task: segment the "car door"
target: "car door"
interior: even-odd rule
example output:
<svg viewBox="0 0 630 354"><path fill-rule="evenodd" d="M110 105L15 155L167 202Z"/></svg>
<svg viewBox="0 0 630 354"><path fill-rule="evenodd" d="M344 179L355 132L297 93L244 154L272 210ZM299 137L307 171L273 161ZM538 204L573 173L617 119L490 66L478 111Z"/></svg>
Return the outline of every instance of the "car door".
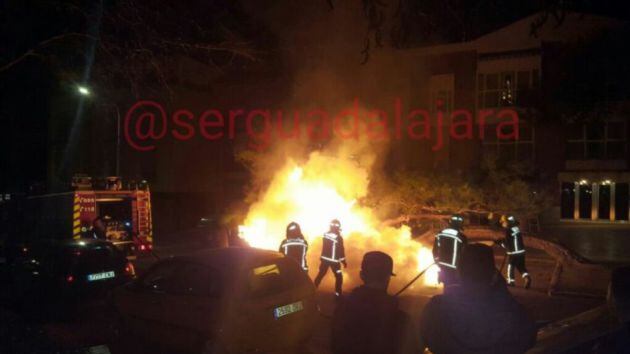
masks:
<svg viewBox="0 0 630 354"><path fill-rule="evenodd" d="M214 338L214 330L221 325L223 316L229 315L223 313L225 308L222 298L224 280L218 271L206 265L194 262L184 262L179 265L178 274L165 298L170 308L169 335L175 350L193 350L203 341Z"/></svg>
<svg viewBox="0 0 630 354"><path fill-rule="evenodd" d="M177 274L178 262L170 260L161 262L152 267L141 277L136 281L124 287L116 298L118 309L124 317L130 330L134 333L153 343L168 344L168 337L171 309L167 301L167 295Z"/></svg>

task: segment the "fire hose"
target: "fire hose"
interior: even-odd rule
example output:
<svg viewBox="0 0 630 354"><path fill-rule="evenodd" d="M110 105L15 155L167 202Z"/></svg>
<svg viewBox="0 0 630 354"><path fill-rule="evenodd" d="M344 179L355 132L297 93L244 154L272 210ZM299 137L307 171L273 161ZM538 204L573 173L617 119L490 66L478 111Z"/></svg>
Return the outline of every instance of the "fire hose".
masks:
<svg viewBox="0 0 630 354"><path fill-rule="evenodd" d="M432 266L436 264L437 263L432 263L423 270L407 284L393 296L398 296L406 290L421 277L423 276L428 269ZM505 265L508 257L507 253L503 258L501 265L499 268L499 274L502 274Z"/></svg>
<svg viewBox="0 0 630 354"><path fill-rule="evenodd" d="M501 265L499 269L499 273L502 274L504 266L505 266L506 262L506 261L508 257L507 253L506 253L503 258Z"/></svg>
<svg viewBox="0 0 630 354"><path fill-rule="evenodd" d="M434 265L436 265L436 263L432 263L424 269L408 283L400 290L393 296L397 297L406 290L421 277L425 274L428 269ZM320 311L320 315L325 318L330 319L332 319L333 316L325 314L324 313Z"/></svg>
<svg viewBox="0 0 630 354"><path fill-rule="evenodd" d="M393 296L397 297L406 290L421 277L425 274L427 270L436 264L437 263L432 263L424 269L400 290Z"/></svg>
<svg viewBox="0 0 630 354"><path fill-rule="evenodd" d="M504 266L505 266L508 256L508 254L506 253L503 258L501 265L498 270L500 275L501 274L502 274ZM498 240L494 240L494 243L499 246L503 248L504 248L503 244L499 241Z"/></svg>

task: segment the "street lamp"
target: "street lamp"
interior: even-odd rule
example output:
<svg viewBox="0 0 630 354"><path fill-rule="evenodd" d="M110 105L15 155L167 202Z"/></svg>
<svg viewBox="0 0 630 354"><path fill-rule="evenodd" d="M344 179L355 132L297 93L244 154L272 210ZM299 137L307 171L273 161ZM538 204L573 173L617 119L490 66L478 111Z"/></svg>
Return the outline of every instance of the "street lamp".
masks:
<svg viewBox="0 0 630 354"><path fill-rule="evenodd" d="M82 85L78 85L77 87L77 91L83 96L90 96L91 94L91 92L88 87Z"/></svg>

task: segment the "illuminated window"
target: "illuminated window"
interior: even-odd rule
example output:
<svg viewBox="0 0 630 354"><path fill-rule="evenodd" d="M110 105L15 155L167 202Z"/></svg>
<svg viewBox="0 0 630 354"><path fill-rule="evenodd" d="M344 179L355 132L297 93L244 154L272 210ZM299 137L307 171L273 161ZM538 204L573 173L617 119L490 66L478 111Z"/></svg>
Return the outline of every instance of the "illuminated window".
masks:
<svg viewBox="0 0 630 354"><path fill-rule="evenodd" d="M603 220L610 220L611 202L611 184L599 184L599 190L598 194L599 198L598 209L598 219Z"/></svg>
<svg viewBox="0 0 630 354"><path fill-rule="evenodd" d="M514 103L514 84L515 80L511 71L506 73L502 73L501 78L501 89L500 94L501 92L500 102L501 106L512 106Z"/></svg>
<svg viewBox="0 0 630 354"><path fill-rule="evenodd" d="M597 186L597 188L593 188L593 184L587 180L583 180L576 182L564 182L561 184L560 217L563 219L574 219L577 206L578 219L589 220L594 216L596 221L627 221L629 217L629 202L630 198L629 183L617 183L607 179L601 181ZM577 185L580 191L576 190Z"/></svg>
<svg viewBox="0 0 630 354"><path fill-rule="evenodd" d="M591 184L586 183L579 186L579 219L591 219L592 205L592 193L593 193Z"/></svg>
<svg viewBox="0 0 630 354"><path fill-rule="evenodd" d="M538 76L539 74L538 70L531 70L527 71L506 71L498 73L480 73L477 77L478 108L493 108L505 106L515 106L527 104L521 99L526 97L528 92L538 87L539 80Z"/></svg>

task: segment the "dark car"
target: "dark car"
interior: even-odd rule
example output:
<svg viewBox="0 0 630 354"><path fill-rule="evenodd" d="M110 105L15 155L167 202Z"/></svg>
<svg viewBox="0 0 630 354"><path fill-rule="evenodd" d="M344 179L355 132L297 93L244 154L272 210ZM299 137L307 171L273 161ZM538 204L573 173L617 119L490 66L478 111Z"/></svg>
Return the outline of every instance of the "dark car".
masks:
<svg viewBox="0 0 630 354"><path fill-rule="evenodd" d="M48 304L52 305L77 303L99 298L104 299L107 292L114 287L130 281L134 276L134 269L132 264L128 262L124 253L119 250L110 242L97 240L43 240L25 245L8 265L10 276L8 280L13 298L28 306L35 305L40 306Z"/></svg>
<svg viewBox="0 0 630 354"><path fill-rule="evenodd" d="M300 347L310 338L317 315L317 306L314 298L315 290L311 281L294 261L283 257L280 253L249 248L224 248L207 250L188 256L176 257L158 262L138 279L114 291L114 304L121 315L122 325L135 338L140 337L172 352L223 353L260 353L289 352Z"/></svg>

